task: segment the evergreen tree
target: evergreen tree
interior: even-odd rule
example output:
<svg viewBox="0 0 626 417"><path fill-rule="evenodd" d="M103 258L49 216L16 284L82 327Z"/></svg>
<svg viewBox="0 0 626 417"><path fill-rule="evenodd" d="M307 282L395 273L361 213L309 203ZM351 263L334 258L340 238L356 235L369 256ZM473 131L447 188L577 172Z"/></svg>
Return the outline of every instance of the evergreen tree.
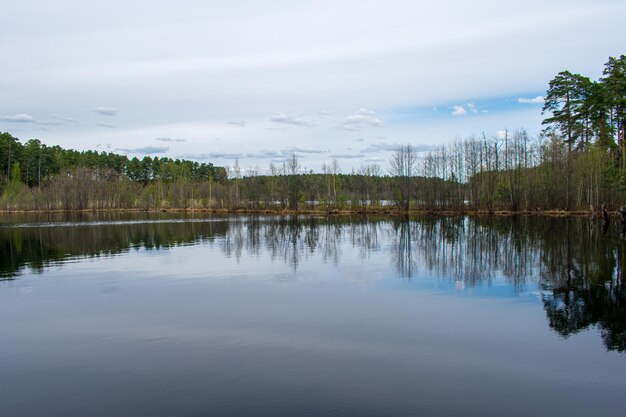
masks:
<svg viewBox="0 0 626 417"><path fill-rule="evenodd" d="M625 136L626 110L626 55L621 55L619 58L611 57L605 65L601 82L604 86L608 117L608 124L610 131L620 150L622 162L622 167L626 167L626 144L624 144Z"/></svg>
<svg viewBox="0 0 626 417"><path fill-rule="evenodd" d="M579 74L573 74L568 71L562 71L550 82L542 112L551 112L552 116L545 119L541 124L548 125L546 131L559 130L568 145L568 149L571 153L572 147L580 148L584 146L590 120L589 98L591 97L593 84L590 79Z"/></svg>

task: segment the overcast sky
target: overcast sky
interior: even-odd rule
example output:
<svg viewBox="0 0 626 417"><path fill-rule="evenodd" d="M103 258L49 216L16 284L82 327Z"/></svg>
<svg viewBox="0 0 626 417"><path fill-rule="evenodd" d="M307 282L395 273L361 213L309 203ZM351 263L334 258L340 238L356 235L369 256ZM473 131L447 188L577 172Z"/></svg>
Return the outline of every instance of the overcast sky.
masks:
<svg viewBox="0 0 626 417"><path fill-rule="evenodd" d="M386 169L390 150L398 143L410 143L422 150L461 137L524 127L535 136L540 130L542 97L552 76L564 69L598 78L608 57L626 53L626 1L379 1L143 1L20 1L2 2L0 22L0 131L8 131L23 141L33 138L70 148L106 150L141 157L146 154L194 159L232 166L236 157L243 168L257 166L262 169L295 151L304 166L314 169L336 157L343 172L372 162Z"/></svg>

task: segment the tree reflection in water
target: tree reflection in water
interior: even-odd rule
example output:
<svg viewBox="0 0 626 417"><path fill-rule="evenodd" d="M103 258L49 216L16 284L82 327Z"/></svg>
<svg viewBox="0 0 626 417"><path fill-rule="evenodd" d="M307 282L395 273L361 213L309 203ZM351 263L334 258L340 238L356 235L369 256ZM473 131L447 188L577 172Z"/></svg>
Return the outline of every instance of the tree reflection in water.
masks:
<svg viewBox="0 0 626 417"><path fill-rule="evenodd" d="M624 352L626 348L626 291L624 287L625 243L622 239L618 240L607 239L602 230L592 229L586 232L575 224L569 222L564 232L565 236L558 238L553 236L550 245L550 253L544 256L543 261L546 267L542 281L543 292L542 299L550 327L565 338L591 326L597 326L607 349Z"/></svg>
<svg viewBox="0 0 626 417"><path fill-rule="evenodd" d="M395 241L392 246L396 269L399 275L404 278L411 278L415 275L416 267L415 261L413 258L412 242L416 239L412 232L412 231L417 229L407 217L403 219L398 219L393 222L393 230L392 237Z"/></svg>
<svg viewBox="0 0 626 417"><path fill-rule="evenodd" d="M219 248L225 256L240 261L243 256L268 256L274 261L284 262L294 271L311 256L320 255L325 263L340 264L344 250L357 250L359 258L366 262L372 253L388 253L398 276L407 279L419 279L420 274L429 273L441 279L453 280L460 288L488 286L498 279L505 281L518 292L538 291L550 327L564 338L596 325L608 350L626 351L626 291L624 287L625 244L616 231L610 230L606 233L582 219L522 218L470 218L466 217L370 219L362 218L275 217L179 218L153 215L147 223L139 214L137 218L69 218L62 227L57 223L13 226L6 220L0 227L0 280L16 279L26 267L39 274L48 266L68 259L109 256L139 249L154 250L186 245L203 244ZM100 220L95 226L91 220Z"/></svg>

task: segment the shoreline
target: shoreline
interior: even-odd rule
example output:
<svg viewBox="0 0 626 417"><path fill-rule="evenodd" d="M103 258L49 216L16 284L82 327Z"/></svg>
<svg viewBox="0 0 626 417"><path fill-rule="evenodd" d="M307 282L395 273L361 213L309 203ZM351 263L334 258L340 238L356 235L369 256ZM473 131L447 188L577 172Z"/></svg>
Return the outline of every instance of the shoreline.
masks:
<svg viewBox="0 0 626 417"><path fill-rule="evenodd" d="M428 210L424 209L405 211L392 208L330 209L326 210L314 209L234 209L184 208L144 209L134 208L132 209L109 209L37 210L0 210L0 215L31 214L60 214L65 213L69 214L112 213L201 213L225 215L273 215L282 216L305 215L338 216L356 215L361 216L375 215L388 216L450 216L483 216L506 217L518 216L529 217L533 216L556 217L576 217L591 216L591 211L587 210L520 210L516 211L508 210L453 210L449 209L443 210ZM617 211L609 211L609 215L618 215Z"/></svg>

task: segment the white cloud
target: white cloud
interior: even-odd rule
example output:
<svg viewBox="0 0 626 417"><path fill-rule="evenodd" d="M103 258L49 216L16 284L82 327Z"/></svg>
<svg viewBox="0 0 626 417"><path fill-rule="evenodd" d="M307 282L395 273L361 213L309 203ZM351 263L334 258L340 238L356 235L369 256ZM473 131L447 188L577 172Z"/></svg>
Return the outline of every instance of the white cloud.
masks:
<svg viewBox="0 0 626 417"><path fill-rule="evenodd" d="M497 138L502 139L504 139L507 135L507 131L505 130L499 130L495 132L497 133L496 134Z"/></svg>
<svg viewBox="0 0 626 417"><path fill-rule="evenodd" d="M382 163L386 161L386 159L379 157L369 157L364 159L365 162L374 163Z"/></svg>
<svg viewBox="0 0 626 417"><path fill-rule="evenodd" d="M478 111L475 105L476 104L471 103L467 103L466 106L468 111L472 112L473 113L478 113Z"/></svg>
<svg viewBox="0 0 626 417"><path fill-rule="evenodd" d="M542 96L538 96L534 98L518 98L518 102L524 104L543 104L544 102L544 97Z"/></svg>
<svg viewBox="0 0 626 417"><path fill-rule="evenodd" d="M92 110L96 113L101 115L112 116L116 115L118 111L116 108L107 107L103 106L100 106Z"/></svg>
<svg viewBox="0 0 626 417"><path fill-rule="evenodd" d="M55 114L51 114L49 120L45 121L41 121L37 122L39 125L50 126L76 125L78 122L76 119L68 117L62 117L58 116Z"/></svg>
<svg viewBox="0 0 626 417"><path fill-rule="evenodd" d="M277 123L289 125L307 127L311 127L316 125L314 121L304 120L295 116L289 116L283 113L279 113L272 116L270 119L272 122Z"/></svg>
<svg viewBox="0 0 626 417"><path fill-rule="evenodd" d="M216 159L231 160L242 159L245 155L242 153L217 152L208 152L210 153L188 154L184 154L179 156L179 158L195 160L212 160Z"/></svg>
<svg viewBox="0 0 626 417"><path fill-rule="evenodd" d="M261 159L266 159L285 158L287 155L280 151L266 150L261 150L261 151L253 153L248 153L247 152L246 157L250 158Z"/></svg>
<svg viewBox="0 0 626 417"><path fill-rule="evenodd" d="M379 143L372 144L366 148L361 150L360 152L365 153L388 152L392 152L397 150L401 146L405 144L395 143L377 142ZM414 151L419 152L427 152L436 149L436 145L426 144L411 144Z"/></svg>
<svg viewBox="0 0 626 417"><path fill-rule="evenodd" d="M281 152L290 153L310 153L315 154L324 153L325 151L312 148L310 148L295 146L296 147L291 147L284 150Z"/></svg>
<svg viewBox="0 0 626 417"><path fill-rule="evenodd" d="M405 144L395 143L378 142L371 145L364 149L360 149L362 153L388 152L393 152L401 146ZM419 144L417 145L411 144L411 147L417 152L424 152L431 151L437 147L434 145L429 145Z"/></svg>
<svg viewBox="0 0 626 417"><path fill-rule="evenodd" d="M396 143L390 143L380 142L378 143L372 144L368 146L368 147L361 150L361 152L366 153L372 153L384 151L394 151L401 145Z"/></svg>
<svg viewBox="0 0 626 417"><path fill-rule="evenodd" d="M65 123L59 120L53 119L51 120L46 121L42 121L36 122L40 125L47 126L61 126L65 124Z"/></svg>
<svg viewBox="0 0 626 417"><path fill-rule="evenodd" d="M0 116L0 121L12 122L19 123L34 123L35 121L34 117L30 115L26 114L16 114L14 115L10 115Z"/></svg>
<svg viewBox="0 0 626 417"><path fill-rule="evenodd" d="M350 131L358 131L368 126L377 127L381 127L383 123L380 119L376 117L376 113L374 111L362 108L357 112L344 118L341 127L342 129Z"/></svg>
<svg viewBox="0 0 626 417"><path fill-rule="evenodd" d="M97 126L101 127L110 128L117 128L117 126L109 123L102 122L98 122L97 125Z"/></svg>
<svg viewBox="0 0 626 417"><path fill-rule="evenodd" d="M117 148L114 150L126 153L139 154L145 155L156 154L161 154L167 152L169 149L169 147L149 146L143 146L145 147L129 148Z"/></svg>
<svg viewBox="0 0 626 417"><path fill-rule="evenodd" d="M261 159L278 159L283 160L289 157L293 154L321 154L327 152L325 151L313 148L299 147L290 147L280 150L272 150L264 149L260 151L247 153L244 155L246 158Z"/></svg>
<svg viewBox="0 0 626 417"><path fill-rule="evenodd" d="M158 141L165 142L175 142L177 143L186 142L187 140L183 138L179 138L163 137L159 137L155 139Z"/></svg>
<svg viewBox="0 0 626 417"><path fill-rule="evenodd" d="M331 158L344 159L357 159L362 158L365 156L362 154L331 154L330 156Z"/></svg>
<svg viewBox="0 0 626 417"><path fill-rule="evenodd" d="M232 121L228 121L227 124L230 125L241 127L245 127L246 126L246 122L244 121L239 121L236 120Z"/></svg>
<svg viewBox="0 0 626 417"><path fill-rule="evenodd" d="M465 109L463 105L455 105L453 110L451 114L454 116L462 116L467 114L467 110Z"/></svg>
<svg viewBox="0 0 626 417"><path fill-rule="evenodd" d="M75 123L79 122L75 119L70 117L62 117L58 116L55 114L51 114L50 117L52 119L66 123Z"/></svg>

